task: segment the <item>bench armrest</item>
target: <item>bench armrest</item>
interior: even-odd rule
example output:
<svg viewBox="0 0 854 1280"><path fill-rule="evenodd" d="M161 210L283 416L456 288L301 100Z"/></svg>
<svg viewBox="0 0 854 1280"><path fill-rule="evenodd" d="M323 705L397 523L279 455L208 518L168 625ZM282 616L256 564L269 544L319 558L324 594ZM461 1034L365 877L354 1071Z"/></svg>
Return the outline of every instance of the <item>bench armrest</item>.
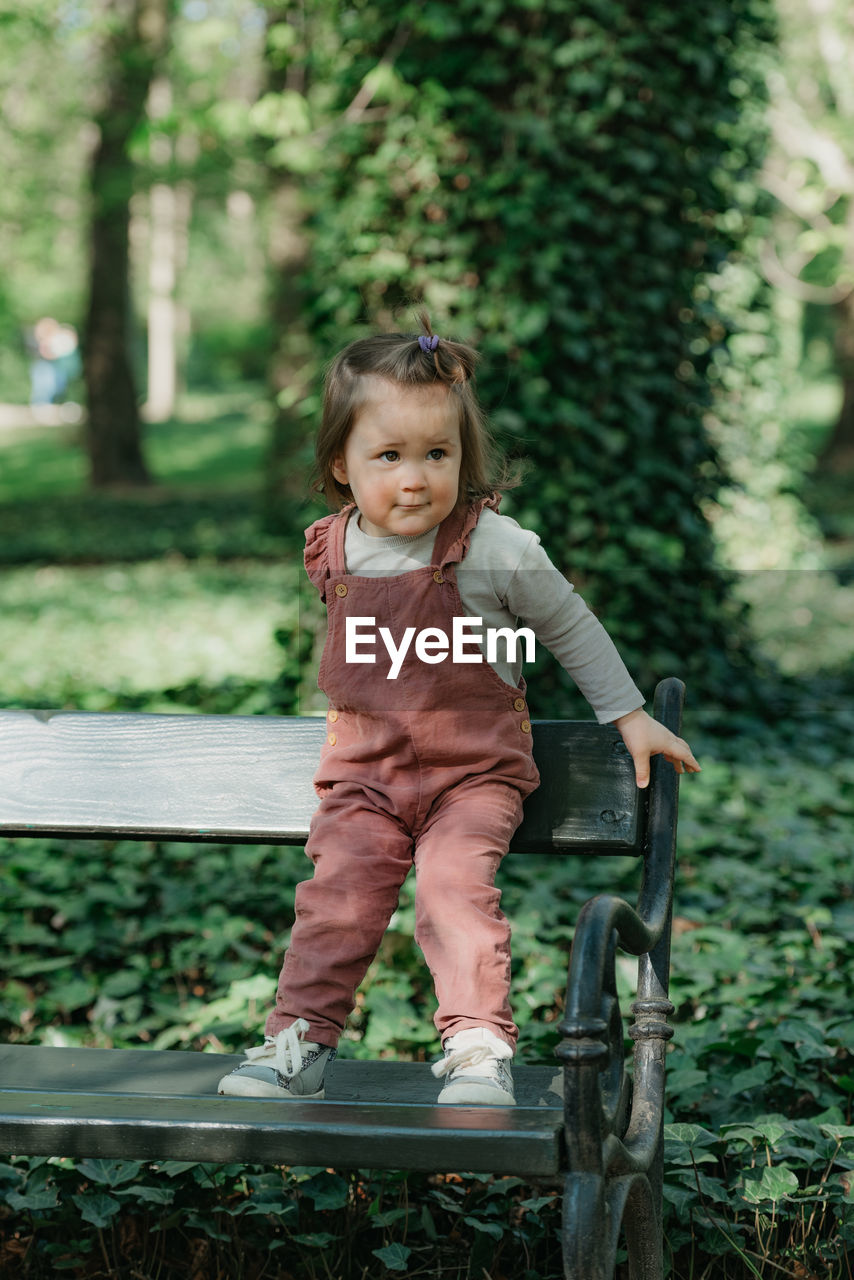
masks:
<svg viewBox="0 0 854 1280"><path fill-rule="evenodd" d="M620 1225L634 1238L640 1251L660 1248L661 1159L666 1041L674 1034L666 1019L674 1009L668 998L673 882L679 776L660 756L653 760L642 884L636 909L615 895L597 895L583 906L576 925L568 973L565 1014L559 1028L563 1038L556 1051L564 1066L565 1141L568 1171L564 1208L576 1224L585 1223L577 1249L577 1276L589 1275L590 1257L597 1256L605 1274L612 1275ZM616 950L639 956L637 998L631 1009L636 1019L628 1031L634 1042L633 1082L625 1071L623 1027L616 987ZM679 734L684 685L675 679L662 682L656 690L655 717Z"/></svg>

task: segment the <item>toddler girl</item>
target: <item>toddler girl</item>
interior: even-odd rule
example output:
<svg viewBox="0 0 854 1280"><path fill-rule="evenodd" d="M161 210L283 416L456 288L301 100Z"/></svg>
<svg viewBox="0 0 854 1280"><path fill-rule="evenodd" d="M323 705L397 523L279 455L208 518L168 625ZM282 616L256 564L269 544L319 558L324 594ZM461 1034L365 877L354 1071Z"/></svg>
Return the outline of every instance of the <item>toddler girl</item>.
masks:
<svg viewBox="0 0 854 1280"><path fill-rule="evenodd" d="M616 724L633 758L639 787L647 786L650 755L662 752L678 772L699 770L688 745L645 713L640 695L605 630L542 551L538 538L498 511L489 438L473 390L474 350L427 332L424 336L385 334L351 343L334 361L327 376L317 456L320 485L334 511L306 531L305 569L327 605L329 627L317 682L329 699L328 732L314 781L320 799L306 846L315 874L297 888L294 925L264 1043L219 1083L221 1094L288 1099L323 1098L324 1075L412 864L416 874L416 938L431 971L439 1004L435 1019L446 1056L432 1070L445 1078L440 1103L513 1105L511 1060L518 1034L509 1005L510 938L493 880L522 814L522 800L538 785L519 649L512 636L520 620L554 653L588 699L599 721Z"/></svg>

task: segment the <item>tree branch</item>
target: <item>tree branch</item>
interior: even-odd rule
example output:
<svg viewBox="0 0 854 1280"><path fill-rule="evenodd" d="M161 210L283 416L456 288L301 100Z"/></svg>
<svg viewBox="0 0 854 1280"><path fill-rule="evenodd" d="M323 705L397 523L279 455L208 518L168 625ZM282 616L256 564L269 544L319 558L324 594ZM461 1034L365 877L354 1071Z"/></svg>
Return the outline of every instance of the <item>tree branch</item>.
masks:
<svg viewBox="0 0 854 1280"><path fill-rule="evenodd" d="M343 114L344 120L349 123L357 122L365 117L366 110L375 94L375 88L371 81L370 72L365 78L359 90ZM400 22L388 47L376 67L392 66L407 43L412 30L412 23Z"/></svg>
<svg viewBox="0 0 854 1280"><path fill-rule="evenodd" d="M805 158L813 160L827 185L831 188L847 195L854 194L854 168L842 149L831 136L820 131L806 116L791 95L786 102L785 109L778 105L769 108L768 119L775 137L782 149L792 158Z"/></svg>
<svg viewBox="0 0 854 1280"><path fill-rule="evenodd" d="M794 185L781 176L766 168L759 175L760 184L783 205L791 212L817 230L830 231L834 225L823 211L817 211L811 208L809 202ZM837 190L825 190L824 194L828 197L824 208L831 208L841 196Z"/></svg>
<svg viewBox="0 0 854 1280"><path fill-rule="evenodd" d="M839 23L834 20L833 5L826 0L808 0L808 7L812 14L815 25L816 48L823 63L828 84L834 96L838 115L849 121L854 120L854 81L850 37L850 25L840 28Z"/></svg>
<svg viewBox="0 0 854 1280"><path fill-rule="evenodd" d="M769 241L765 241L760 250L760 265L764 275L769 284L783 289L791 295L802 301L826 305L833 305L842 301L854 292L854 282L846 282L840 281L831 286L821 286L809 284L790 272L780 260L775 247Z"/></svg>

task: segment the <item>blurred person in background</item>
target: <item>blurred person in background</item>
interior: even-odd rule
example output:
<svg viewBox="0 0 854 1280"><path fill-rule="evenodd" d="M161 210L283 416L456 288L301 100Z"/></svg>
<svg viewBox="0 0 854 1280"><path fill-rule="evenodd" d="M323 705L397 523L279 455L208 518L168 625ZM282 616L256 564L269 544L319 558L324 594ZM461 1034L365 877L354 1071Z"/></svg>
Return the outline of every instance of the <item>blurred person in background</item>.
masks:
<svg viewBox="0 0 854 1280"><path fill-rule="evenodd" d="M43 317L36 322L29 339L31 391L30 404L36 412L42 406L62 403L65 399L69 384L82 371L77 333L73 325L61 323L51 317Z"/></svg>

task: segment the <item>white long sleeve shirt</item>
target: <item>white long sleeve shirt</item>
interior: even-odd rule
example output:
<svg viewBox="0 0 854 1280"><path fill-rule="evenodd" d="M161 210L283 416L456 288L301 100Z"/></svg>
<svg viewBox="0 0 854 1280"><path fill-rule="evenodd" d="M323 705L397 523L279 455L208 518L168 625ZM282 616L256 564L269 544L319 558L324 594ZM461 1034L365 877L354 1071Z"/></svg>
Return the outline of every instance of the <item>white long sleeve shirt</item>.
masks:
<svg viewBox="0 0 854 1280"><path fill-rule="evenodd" d="M572 677L601 724L611 722L643 705L643 699L606 630L545 553L536 534L521 528L515 520L485 507L471 536L468 552L456 571L465 618L480 618L484 635L489 629L529 627ZM345 538L346 572L366 577L393 576L429 565L437 529L415 536L372 537L361 531L356 511L348 521ZM500 648L490 663L502 680L516 686L522 673L522 646L518 646L514 660L501 661ZM486 661L485 644L480 645Z"/></svg>

